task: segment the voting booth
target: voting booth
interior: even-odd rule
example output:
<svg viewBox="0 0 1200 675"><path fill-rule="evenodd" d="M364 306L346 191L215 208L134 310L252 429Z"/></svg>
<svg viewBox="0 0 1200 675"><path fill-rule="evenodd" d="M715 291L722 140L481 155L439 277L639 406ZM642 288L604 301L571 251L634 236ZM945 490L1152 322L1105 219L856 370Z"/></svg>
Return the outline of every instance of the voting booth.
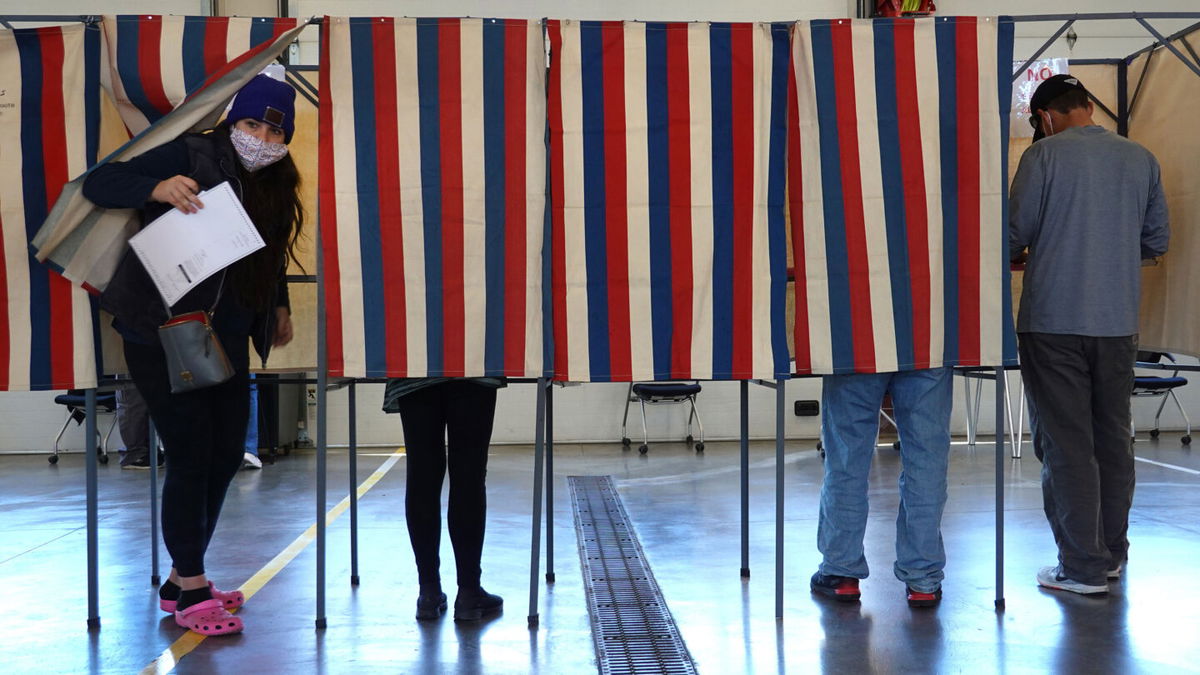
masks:
<svg viewBox="0 0 1200 675"><path fill-rule="evenodd" d="M297 68L288 77L301 93L294 149L305 181L313 283L293 293L298 344L273 356L269 367L318 371L321 413L329 377L351 383L360 378L503 375L539 383L534 483L541 489L547 384L687 378L774 382L780 411L788 377L948 366L995 368L1014 365L1015 344L1006 242L1007 177L1021 140L1009 140L1013 18L973 17L731 24L325 17L316 85ZM7 320L0 334L0 390L93 387L116 361L89 293L102 290L135 224L135 213L97 210L78 194L83 172L103 156L119 161L217 120L232 95L306 28L297 20L136 16L0 33L0 130L12 179L0 182L2 304ZM1200 138L1191 128L1191 103L1200 102L1200 72L1182 34L1126 59L1080 65L1092 93L1112 96L1113 124L1159 156L1171 210L1172 251L1145 275L1142 343L1200 355L1200 326L1189 310L1200 280L1190 266L1200 195L1191 167ZM323 624L323 519L318 518L318 624ZM318 512L324 503L325 442L318 439ZM535 491L533 581L537 573L541 494ZM94 526L94 467L89 466L90 522Z"/></svg>

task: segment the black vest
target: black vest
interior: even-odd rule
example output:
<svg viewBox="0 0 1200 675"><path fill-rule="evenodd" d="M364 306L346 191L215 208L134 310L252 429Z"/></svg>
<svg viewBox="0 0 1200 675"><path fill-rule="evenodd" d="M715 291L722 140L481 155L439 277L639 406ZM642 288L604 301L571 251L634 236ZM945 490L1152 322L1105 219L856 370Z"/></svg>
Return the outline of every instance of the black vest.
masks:
<svg viewBox="0 0 1200 675"><path fill-rule="evenodd" d="M203 282L187 294L168 310L149 275L132 249L127 249L110 282L100 297L100 307L116 317L119 330L125 337L149 344L158 344L157 329L170 315L213 308L220 287L222 275L216 274ZM190 166L187 175L198 183L201 190L207 190L227 180L241 198L242 186L238 174L238 160L231 144L223 135L209 134L187 134L179 139L187 145ZM265 364L274 328L274 310L253 317L246 331L254 338L256 348ZM219 313L248 312L237 303L227 278L220 299ZM143 208L143 226L175 207L168 204L153 202ZM222 335L223 340L238 337Z"/></svg>

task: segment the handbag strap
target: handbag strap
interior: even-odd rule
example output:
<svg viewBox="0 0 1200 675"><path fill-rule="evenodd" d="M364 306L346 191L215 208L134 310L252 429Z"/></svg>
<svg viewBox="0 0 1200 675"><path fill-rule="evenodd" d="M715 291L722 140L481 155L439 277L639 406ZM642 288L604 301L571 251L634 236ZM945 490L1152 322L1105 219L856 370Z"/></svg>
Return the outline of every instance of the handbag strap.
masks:
<svg viewBox="0 0 1200 675"><path fill-rule="evenodd" d="M222 294L227 271L228 267L222 271L221 281L220 279L217 293L212 306L208 313L210 317L215 315L216 309Z"/></svg>
<svg viewBox="0 0 1200 675"><path fill-rule="evenodd" d="M228 268L222 270L221 278L218 286L218 290L211 307L207 312L210 317L215 315L215 312L221 298ZM163 301L167 309L168 315L171 315L173 311L173 305L167 304L165 298Z"/></svg>

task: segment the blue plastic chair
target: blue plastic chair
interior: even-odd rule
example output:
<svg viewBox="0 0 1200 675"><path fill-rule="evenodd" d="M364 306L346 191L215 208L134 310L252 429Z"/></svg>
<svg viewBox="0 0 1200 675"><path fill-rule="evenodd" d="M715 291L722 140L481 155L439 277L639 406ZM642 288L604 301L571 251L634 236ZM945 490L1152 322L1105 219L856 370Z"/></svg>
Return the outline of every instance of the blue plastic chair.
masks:
<svg viewBox="0 0 1200 675"><path fill-rule="evenodd" d="M1149 433L1152 439L1160 436L1159 421L1168 397L1174 402L1184 420L1186 428L1185 435L1180 439L1183 445L1190 445L1191 439L1190 421L1174 390L1187 384L1188 380L1184 377L1179 376L1179 371L1175 370L1170 377L1135 375L1132 397L1160 397L1162 400L1156 411L1154 419L1154 427ZM1160 352L1138 352L1137 358L1138 364L1159 364L1164 357L1173 364L1176 360L1171 354ZM1131 435L1137 435L1131 418Z"/></svg>
<svg viewBox="0 0 1200 675"><path fill-rule="evenodd" d="M670 382L656 383L631 383L627 394L621 432L623 446L630 447L631 441L626 434L629 405L634 399L640 403L643 432L643 442L638 449L641 454L646 454L649 448L646 421L646 404L682 403L687 402L691 406L687 424L687 435L684 441L689 444L695 443L694 450L701 453L704 449L703 427L695 405L696 397L701 392L701 385L697 382ZM695 418L699 433L699 442L695 441L690 428Z"/></svg>
<svg viewBox="0 0 1200 675"><path fill-rule="evenodd" d="M86 398L85 391L81 389L73 389L55 397L54 402L67 408L68 414L54 441L53 453L48 459L49 464L57 464L59 457L59 443L69 425L73 421L81 426L86 418ZM102 464L107 464L108 460L107 445L116 423L115 413L116 409L116 396L114 391L106 391L96 393L96 414L113 414L114 418L107 432L102 435L97 424L97 460Z"/></svg>

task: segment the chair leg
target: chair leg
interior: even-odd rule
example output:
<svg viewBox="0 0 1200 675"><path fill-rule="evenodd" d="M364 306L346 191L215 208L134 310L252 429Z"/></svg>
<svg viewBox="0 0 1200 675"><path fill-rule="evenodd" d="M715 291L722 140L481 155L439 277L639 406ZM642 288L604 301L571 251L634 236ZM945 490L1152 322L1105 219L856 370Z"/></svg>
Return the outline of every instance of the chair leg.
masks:
<svg viewBox="0 0 1200 675"><path fill-rule="evenodd" d="M687 421L685 437L686 442L691 443L693 439L691 430L692 424L692 420L695 415L695 406L691 396L687 399L691 402L691 407Z"/></svg>
<svg viewBox="0 0 1200 675"><path fill-rule="evenodd" d="M976 446L978 431L978 425L980 417L981 396L983 385L983 380L979 379L975 384L974 402L970 409L968 425L968 445L972 447Z"/></svg>
<svg viewBox="0 0 1200 675"><path fill-rule="evenodd" d="M108 431L104 436L99 448L101 455L107 457L110 439L113 432L117 425L117 420L114 414L113 420Z"/></svg>
<svg viewBox="0 0 1200 675"><path fill-rule="evenodd" d="M704 433L702 423L696 408L695 396L691 396L689 399L691 403L691 413L689 417L689 436L690 434L690 421L693 416L695 418L697 427L699 434L699 440L695 446L695 450L699 452L704 450Z"/></svg>
<svg viewBox="0 0 1200 675"><path fill-rule="evenodd" d="M627 421L629 406L633 395L632 390L633 384L632 381L629 385L625 399L625 405L621 428L621 441L624 447L628 447L630 443L627 432Z"/></svg>
<svg viewBox="0 0 1200 675"><path fill-rule="evenodd" d="M1154 430L1157 431L1160 427L1159 422L1161 414L1167 401L1168 395L1174 397L1174 393L1172 390L1169 390L1160 396L1161 399L1160 404L1156 410L1154 421ZM1177 398L1176 403L1178 404Z"/></svg>
<svg viewBox="0 0 1200 675"><path fill-rule="evenodd" d="M1190 421L1174 390L1169 390L1168 392L1178 409L1185 422L1186 429L1185 436L1180 440L1186 445L1190 444L1191 438L1191 430Z"/></svg>
<svg viewBox="0 0 1200 675"><path fill-rule="evenodd" d="M68 415L56 437L53 446L52 463L56 462L59 455L59 444L61 439L72 420L72 415L68 409Z"/></svg>
<svg viewBox="0 0 1200 675"><path fill-rule="evenodd" d="M648 434L646 420L646 414L645 409L646 403L645 399L640 399L639 396L641 411L641 415L643 431L643 443L639 448L639 452L645 455L648 451Z"/></svg>
<svg viewBox="0 0 1200 675"><path fill-rule="evenodd" d="M1001 374L1004 378L1004 391L1005 405L1006 421L1008 425L1009 433L1009 440L1015 447L1016 439L1016 430L1013 423L1012 404L1012 400L1008 380L1007 373L1002 371Z"/></svg>
<svg viewBox="0 0 1200 675"><path fill-rule="evenodd" d="M967 442L969 446L974 445L973 434L973 430L974 422L972 416L972 409L970 399L970 388L971 378L968 376L963 379L964 385L964 411L966 416L967 426Z"/></svg>
<svg viewBox="0 0 1200 675"><path fill-rule="evenodd" d="M1024 440L1023 435L1025 414L1028 403L1025 396L1025 390L1023 381L1018 372L1018 377L1020 381L1018 400L1018 407L1017 427L1016 442L1012 451L1012 458L1016 459L1020 459L1022 455L1023 445Z"/></svg>

